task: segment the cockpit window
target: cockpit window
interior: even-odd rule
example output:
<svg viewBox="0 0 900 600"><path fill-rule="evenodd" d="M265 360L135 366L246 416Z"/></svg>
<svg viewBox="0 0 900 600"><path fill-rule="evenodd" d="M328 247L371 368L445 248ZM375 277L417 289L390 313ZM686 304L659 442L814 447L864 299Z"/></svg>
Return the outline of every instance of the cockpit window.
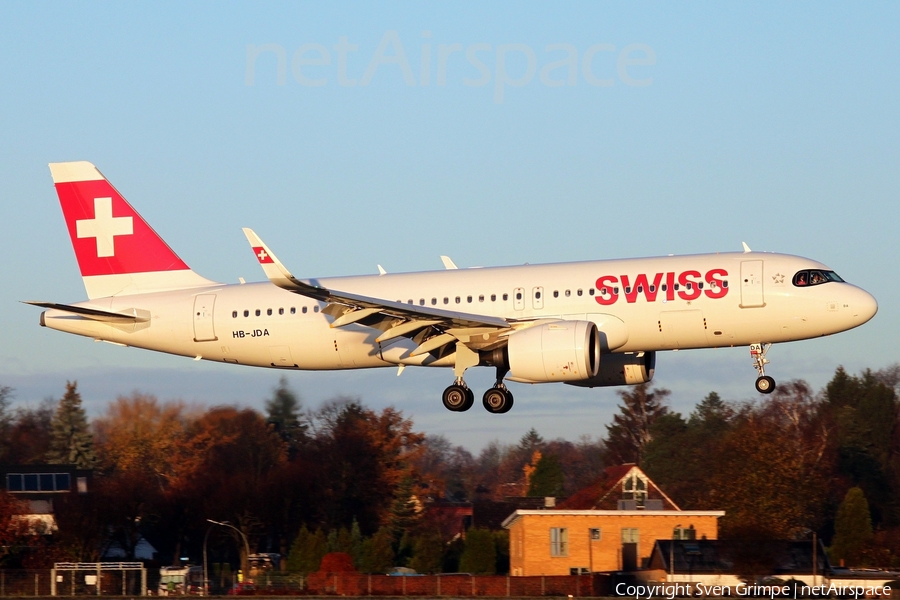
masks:
<svg viewBox="0 0 900 600"><path fill-rule="evenodd" d="M793 278L793 285L800 287L804 287L823 284L829 282L843 282L843 279L839 277L834 271L814 270L803 270L796 273Z"/></svg>

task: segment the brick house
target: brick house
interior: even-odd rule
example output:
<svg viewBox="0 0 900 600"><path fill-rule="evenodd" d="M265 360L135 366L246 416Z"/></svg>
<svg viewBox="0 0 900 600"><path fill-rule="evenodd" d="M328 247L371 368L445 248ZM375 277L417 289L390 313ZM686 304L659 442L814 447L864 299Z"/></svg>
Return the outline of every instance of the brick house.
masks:
<svg viewBox="0 0 900 600"><path fill-rule="evenodd" d="M608 468L598 481L575 494L554 508L542 510L517 510L502 523L510 534L510 574L516 576L553 575L610 571L629 571L648 565L657 539L718 539L718 518L724 516L724 511L683 511L635 465L628 464Z"/></svg>

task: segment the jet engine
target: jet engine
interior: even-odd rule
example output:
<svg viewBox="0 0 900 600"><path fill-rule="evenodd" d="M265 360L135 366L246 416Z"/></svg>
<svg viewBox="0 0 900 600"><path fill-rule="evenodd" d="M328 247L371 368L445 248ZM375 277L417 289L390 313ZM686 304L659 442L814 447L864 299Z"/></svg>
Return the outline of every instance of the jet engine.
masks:
<svg viewBox="0 0 900 600"><path fill-rule="evenodd" d="M568 384L583 387L603 387L608 386L631 385L649 382L653 378L655 367L655 352L647 352L608 354L603 355L597 374L589 379L577 381L564 381Z"/></svg>
<svg viewBox="0 0 900 600"><path fill-rule="evenodd" d="M546 323L514 332L509 336L506 350L511 380L523 382L574 382L588 380L597 376L600 363L601 346L597 325L591 321L569 320Z"/></svg>

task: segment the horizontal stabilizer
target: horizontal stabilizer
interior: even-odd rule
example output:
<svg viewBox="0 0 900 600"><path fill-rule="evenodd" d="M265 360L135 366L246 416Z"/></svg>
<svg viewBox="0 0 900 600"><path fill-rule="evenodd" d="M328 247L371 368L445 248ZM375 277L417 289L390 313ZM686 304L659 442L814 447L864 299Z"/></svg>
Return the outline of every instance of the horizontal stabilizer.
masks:
<svg viewBox="0 0 900 600"><path fill-rule="evenodd" d="M46 302L30 301L24 301L24 303L44 308L58 310L71 313L89 319L102 322L121 323L127 323L144 322L149 320L148 316L139 315L137 309L129 309L130 312L120 313L85 307Z"/></svg>

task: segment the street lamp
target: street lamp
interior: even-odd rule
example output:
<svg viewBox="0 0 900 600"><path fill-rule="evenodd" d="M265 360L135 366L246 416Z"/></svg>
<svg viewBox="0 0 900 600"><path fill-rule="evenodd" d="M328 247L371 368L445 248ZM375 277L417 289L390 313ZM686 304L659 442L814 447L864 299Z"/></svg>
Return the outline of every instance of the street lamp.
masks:
<svg viewBox="0 0 900 600"><path fill-rule="evenodd" d="M681 529L681 524L677 524L673 530L672 538L670 541L670 582L674 582L674 550L675 532Z"/></svg>
<svg viewBox="0 0 900 600"><path fill-rule="evenodd" d="M244 558L241 566L244 578L246 579L249 574L249 557L250 553L249 544L246 535L239 529L227 521L221 522L215 521L211 519L205 519L209 522L215 525L225 526L234 530L240 535L244 542L245 552Z"/></svg>
<svg viewBox="0 0 900 600"><path fill-rule="evenodd" d="M213 527L209 527L206 532L204 537L203 550L203 576L204 580L203 591L203 596L205 597L209 595L208 592L208 573L207 550L207 546L208 536Z"/></svg>

